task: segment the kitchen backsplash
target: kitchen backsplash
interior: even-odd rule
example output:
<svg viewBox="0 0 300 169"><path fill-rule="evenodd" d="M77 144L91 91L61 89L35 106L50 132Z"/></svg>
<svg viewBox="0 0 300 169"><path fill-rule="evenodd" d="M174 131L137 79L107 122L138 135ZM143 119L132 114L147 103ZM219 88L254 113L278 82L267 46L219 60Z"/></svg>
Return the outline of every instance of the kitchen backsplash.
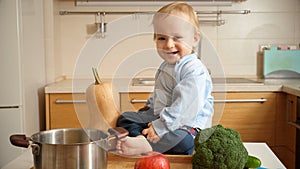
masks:
<svg viewBox="0 0 300 169"><path fill-rule="evenodd" d="M162 61L156 53L152 34L151 17L146 15L106 15L107 29L104 39L93 37L94 22L98 19L93 15L59 15L58 12L66 10L73 11L156 11L159 7L118 6L120 7L75 7L73 1L63 1L55 0L52 2L44 2L49 4L49 11L46 11L45 18L47 28L45 29L46 43L47 73L48 81L63 76L79 78L88 78L92 77L91 65L99 68L100 74L104 77L147 76L153 76L156 68ZM249 0L239 3L235 3L229 7L194 7L198 11L221 10L251 10L250 14L245 15L237 14L224 14L220 16L225 20L225 24L220 26L214 26L202 24L201 31L203 36L201 50L201 59L211 71L212 76L257 76L257 53L260 49L260 44L300 44L300 0L263 0Z"/></svg>

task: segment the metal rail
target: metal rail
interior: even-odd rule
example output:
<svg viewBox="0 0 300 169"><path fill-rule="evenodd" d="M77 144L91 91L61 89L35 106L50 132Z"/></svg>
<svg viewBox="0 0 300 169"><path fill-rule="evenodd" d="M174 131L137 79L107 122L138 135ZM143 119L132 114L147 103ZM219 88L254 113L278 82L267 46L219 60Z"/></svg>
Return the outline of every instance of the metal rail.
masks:
<svg viewBox="0 0 300 169"><path fill-rule="evenodd" d="M75 104L78 103L76 104L80 103L81 104L86 103L86 100L62 100L58 99L54 102L57 104Z"/></svg>
<svg viewBox="0 0 300 169"><path fill-rule="evenodd" d="M220 19L220 15L223 14L249 14L250 12L250 10L234 10L228 11L218 10L216 11L198 11L196 12L198 17L212 17L209 15L215 15L216 19L215 20L199 19L199 21L203 24L214 24L218 26L224 25L226 20ZM155 13L156 12L146 11L134 11L130 12L124 11L109 11L105 12L97 11L59 11L59 14L62 15L90 15L103 16L103 17L106 15L136 15L140 14L141 15L145 15L149 14L150 15Z"/></svg>
<svg viewBox="0 0 300 169"><path fill-rule="evenodd" d="M109 15L122 15L139 14L153 14L156 12L148 11L133 11L129 12L125 11L59 11L59 14L62 15L96 15L100 13L102 14ZM210 14L249 14L250 12L250 10L233 10L229 11L217 10L215 11L196 11L197 15Z"/></svg>
<svg viewBox="0 0 300 169"><path fill-rule="evenodd" d="M263 103L267 101L267 99L261 98L259 99L232 99L218 100L214 100L215 103Z"/></svg>
<svg viewBox="0 0 300 169"><path fill-rule="evenodd" d="M263 98L259 98L261 99L230 99L218 100L214 100L214 103L263 103L267 101L267 99ZM138 103L145 103L148 101L146 100L131 99L133 100L129 101L133 104Z"/></svg>

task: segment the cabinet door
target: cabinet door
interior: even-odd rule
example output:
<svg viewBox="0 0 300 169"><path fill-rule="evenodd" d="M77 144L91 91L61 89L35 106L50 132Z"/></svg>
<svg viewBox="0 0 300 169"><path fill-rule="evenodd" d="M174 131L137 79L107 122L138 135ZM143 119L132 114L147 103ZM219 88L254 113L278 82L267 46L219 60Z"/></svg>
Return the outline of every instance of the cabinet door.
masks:
<svg viewBox="0 0 300 169"><path fill-rule="evenodd" d="M292 124L296 122L296 111L297 97L294 95L288 95L287 98L287 109L286 111L288 124L287 125L286 132L287 138L285 143L287 148L294 153L295 153L296 147L296 127L290 124Z"/></svg>
<svg viewBox="0 0 300 169"><path fill-rule="evenodd" d="M81 128L81 127L86 125L88 121L88 108L86 103L85 102L85 94L50 94L49 101L49 127L46 129L67 128Z"/></svg>
<svg viewBox="0 0 300 169"><path fill-rule="evenodd" d="M277 102L276 109L277 107L276 124L276 145L275 147L271 147L278 157L284 164L288 169L295 169L295 156L296 134L296 128L288 123L288 121L293 122L297 121L296 120L296 96L283 93L279 93L277 98Z"/></svg>
<svg viewBox="0 0 300 169"><path fill-rule="evenodd" d="M295 169L295 153L291 151L284 146L277 146L275 147L271 147L274 152L279 159L285 166L288 169Z"/></svg>
<svg viewBox="0 0 300 169"><path fill-rule="evenodd" d="M236 130L240 133L241 137L244 142L267 142L268 145L271 146L275 144L275 118L276 112L275 108L276 100L276 93L227 93L226 100L241 100L238 102L226 102L224 110L220 123L225 127L232 128ZM251 100L256 99L261 99L262 97L268 101L262 102L251 102Z"/></svg>
<svg viewBox="0 0 300 169"><path fill-rule="evenodd" d="M151 93L147 92L140 92L136 93L121 93L120 96L120 105L121 113L128 111L136 111L141 108L145 106L146 102L146 100L150 97Z"/></svg>

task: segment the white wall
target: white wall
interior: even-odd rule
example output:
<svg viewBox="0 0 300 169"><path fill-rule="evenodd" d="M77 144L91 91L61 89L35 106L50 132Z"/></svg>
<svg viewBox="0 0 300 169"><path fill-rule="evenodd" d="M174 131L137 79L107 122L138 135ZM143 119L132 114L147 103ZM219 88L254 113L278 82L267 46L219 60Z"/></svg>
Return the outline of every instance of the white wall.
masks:
<svg viewBox="0 0 300 169"><path fill-rule="evenodd" d="M54 12L50 18L46 19L46 23L52 26L52 35L47 38L51 40L49 54L46 60L51 60L47 67L47 81L54 81L62 76L73 77L91 77L91 72L89 68L92 65L98 65L101 75L105 77L120 76L132 76L132 72L138 73L142 70L137 70L135 64L129 65L125 70L123 65L127 59L142 56L137 60L152 62L148 67L158 65L161 61L156 54L153 46L152 35L143 33L138 35L132 35L136 32L143 32L147 26L151 29L147 24L151 23L151 18L133 16L130 21L123 23L122 20L128 20L128 16L107 15L105 19L108 22L107 35L106 39L98 39L89 40L93 34L88 32L95 22L95 16L91 15L68 15L62 16L58 14L58 10L76 11L133 11L144 10L155 11L160 7L122 7L118 6L108 7L75 7L73 2L54 0L52 11L47 12ZM224 69L226 76L256 76L257 72L257 54L260 44L300 44L300 0L249 0L239 3L235 3L230 7L195 7L196 10L241 10L248 9L252 12L247 15L241 15L237 14L227 15L223 14L222 17L226 21L225 25L219 27L202 25L201 29L216 48L220 58L219 59ZM209 56L204 56L203 60L207 63L212 72L212 76L217 75L220 68L214 61L209 61ZM115 39L125 35L117 33L125 30L132 31L130 37L126 37L120 42ZM89 69L77 76L76 72L82 64L86 65L79 69ZM149 69L143 76L152 76L153 72ZM89 52L84 51L89 48ZM124 69L119 70L120 66Z"/></svg>
<svg viewBox="0 0 300 169"><path fill-rule="evenodd" d="M251 10L251 14L242 16L243 15L226 15L227 24L219 28L218 33L218 40L217 48L221 55L226 74L231 75L256 75L256 54L259 44L300 44L300 28L299 24L300 20L300 0L266 0L262 1L256 0L248 0L248 1L233 6L233 9L247 8Z"/></svg>

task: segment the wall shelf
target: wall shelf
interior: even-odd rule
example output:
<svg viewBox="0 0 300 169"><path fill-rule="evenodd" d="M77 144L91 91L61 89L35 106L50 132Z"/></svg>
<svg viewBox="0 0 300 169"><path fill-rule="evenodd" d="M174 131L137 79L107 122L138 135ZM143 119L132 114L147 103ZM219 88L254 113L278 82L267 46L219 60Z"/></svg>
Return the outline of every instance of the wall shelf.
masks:
<svg viewBox="0 0 300 169"><path fill-rule="evenodd" d="M221 17L222 14L249 14L250 12L250 10L233 10L227 11L221 10L217 10L215 11L196 11L197 14L200 22L203 24L209 25L213 25L220 26L225 24L225 19L224 21ZM106 14L107 15L136 15L141 14L148 15L146 14L152 15L156 12L152 11L154 12L148 11L133 11L129 12L123 11L104 11L106 12L100 11L59 11L59 14L62 15L92 15L99 16L104 18Z"/></svg>

